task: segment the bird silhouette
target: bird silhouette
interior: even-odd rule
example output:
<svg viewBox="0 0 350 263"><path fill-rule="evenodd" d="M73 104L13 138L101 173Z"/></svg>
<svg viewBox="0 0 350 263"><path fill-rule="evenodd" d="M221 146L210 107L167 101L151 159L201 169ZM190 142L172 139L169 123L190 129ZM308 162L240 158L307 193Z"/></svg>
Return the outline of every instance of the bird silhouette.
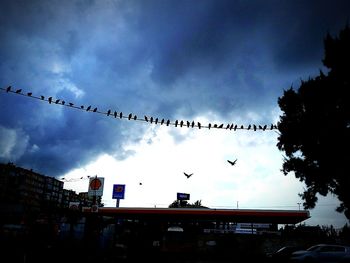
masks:
<svg viewBox="0 0 350 263"><path fill-rule="evenodd" d="M89 111L91 108L91 106L88 106L86 110L87 111Z"/></svg>
<svg viewBox="0 0 350 263"><path fill-rule="evenodd" d="M21 93L22 89L19 89L14 92L16 93Z"/></svg>
<svg viewBox="0 0 350 263"><path fill-rule="evenodd" d="M170 120L167 120L166 125L169 126L170 122Z"/></svg>
<svg viewBox="0 0 350 263"><path fill-rule="evenodd" d="M74 106L74 104L70 102L69 101L69 106L72 106L70 107Z"/></svg>
<svg viewBox="0 0 350 263"><path fill-rule="evenodd" d="M11 86L8 86L6 90L6 92L9 92L11 90Z"/></svg>
<svg viewBox="0 0 350 263"><path fill-rule="evenodd" d="M184 175L188 178L190 178L193 174L194 173L188 174L184 172Z"/></svg>
<svg viewBox="0 0 350 263"><path fill-rule="evenodd" d="M199 121L197 124L199 129L201 129L201 123Z"/></svg>
<svg viewBox="0 0 350 263"><path fill-rule="evenodd" d="M116 119L117 116L117 112L115 110L113 114Z"/></svg>
<svg viewBox="0 0 350 263"><path fill-rule="evenodd" d="M133 119L136 120L137 120L137 115L134 115Z"/></svg>
<svg viewBox="0 0 350 263"><path fill-rule="evenodd" d="M145 121L148 122L148 117L146 116L144 116Z"/></svg>
<svg viewBox="0 0 350 263"><path fill-rule="evenodd" d="M128 116L128 120L130 120L132 118L132 114L130 113Z"/></svg>
<svg viewBox="0 0 350 263"><path fill-rule="evenodd" d="M227 162L229 162L232 166L236 164L237 159L236 159L233 161L227 160Z"/></svg>
<svg viewBox="0 0 350 263"><path fill-rule="evenodd" d="M52 99L52 97L49 97L48 100L48 101L51 105Z"/></svg>
<svg viewBox="0 0 350 263"><path fill-rule="evenodd" d="M42 94L41 96L41 100L44 100L45 98Z"/></svg>
<svg viewBox="0 0 350 263"><path fill-rule="evenodd" d="M107 116L109 116L111 112L110 108L107 112Z"/></svg>
<svg viewBox="0 0 350 263"><path fill-rule="evenodd" d="M27 93L28 96L32 96L32 93L30 92Z"/></svg>
<svg viewBox="0 0 350 263"><path fill-rule="evenodd" d="M61 99L57 99L55 102L55 104L58 104L60 100Z"/></svg>
<svg viewBox="0 0 350 263"><path fill-rule="evenodd" d="M97 111L97 107L93 109L93 112L96 112Z"/></svg>
<svg viewBox="0 0 350 263"><path fill-rule="evenodd" d="M120 119L123 118L123 113L121 112L120 111L119 116Z"/></svg>

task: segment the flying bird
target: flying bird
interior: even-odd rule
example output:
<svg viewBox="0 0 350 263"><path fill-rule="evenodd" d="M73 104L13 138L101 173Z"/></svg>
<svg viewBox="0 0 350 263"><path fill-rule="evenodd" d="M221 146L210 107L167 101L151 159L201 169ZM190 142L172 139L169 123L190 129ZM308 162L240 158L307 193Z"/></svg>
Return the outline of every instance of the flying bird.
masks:
<svg viewBox="0 0 350 263"><path fill-rule="evenodd" d="M188 178L190 178L193 174L194 173L188 174L184 172L184 175Z"/></svg>
<svg viewBox="0 0 350 263"><path fill-rule="evenodd" d="M236 159L233 161L227 160L227 162L229 162L232 166L236 164L237 159Z"/></svg>

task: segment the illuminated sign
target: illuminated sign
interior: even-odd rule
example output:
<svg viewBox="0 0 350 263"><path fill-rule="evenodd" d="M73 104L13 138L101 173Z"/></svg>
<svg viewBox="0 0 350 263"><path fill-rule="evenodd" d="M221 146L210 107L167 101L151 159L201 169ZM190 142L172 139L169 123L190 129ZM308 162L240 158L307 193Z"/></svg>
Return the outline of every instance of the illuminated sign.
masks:
<svg viewBox="0 0 350 263"><path fill-rule="evenodd" d="M114 184L113 187L113 193L112 198L115 199L124 199L125 193L125 185L121 184Z"/></svg>
<svg viewBox="0 0 350 263"><path fill-rule="evenodd" d="M104 178L100 177L91 177L89 183L88 196L102 196L103 194Z"/></svg>

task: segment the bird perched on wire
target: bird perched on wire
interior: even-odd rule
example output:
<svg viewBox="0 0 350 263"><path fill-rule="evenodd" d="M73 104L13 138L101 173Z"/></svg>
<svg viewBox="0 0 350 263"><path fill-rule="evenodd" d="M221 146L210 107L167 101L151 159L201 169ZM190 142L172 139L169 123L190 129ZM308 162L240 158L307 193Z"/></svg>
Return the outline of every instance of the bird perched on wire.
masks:
<svg viewBox="0 0 350 263"><path fill-rule="evenodd" d="M193 174L194 173L188 174L184 172L184 175L188 178L190 178Z"/></svg>
<svg viewBox="0 0 350 263"><path fill-rule="evenodd" d="M236 164L237 160L236 158L234 161L227 160L227 162L229 162L232 166Z"/></svg>

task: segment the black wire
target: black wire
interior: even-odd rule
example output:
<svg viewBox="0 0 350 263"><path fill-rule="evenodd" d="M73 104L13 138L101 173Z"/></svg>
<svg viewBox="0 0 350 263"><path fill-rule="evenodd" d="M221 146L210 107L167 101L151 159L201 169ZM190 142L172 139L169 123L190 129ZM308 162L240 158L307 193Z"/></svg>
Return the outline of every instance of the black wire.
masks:
<svg viewBox="0 0 350 263"><path fill-rule="evenodd" d="M160 125L180 127L194 128L195 127L199 129L221 129L233 131L239 130L264 131L269 131L278 129L276 124L265 125L255 125L255 124L246 126L237 124L229 123L225 125L223 123L219 124L213 124L209 123L207 126L203 126L200 122L179 121L172 122L168 119L164 119L160 120L160 122L158 118L144 116L144 118L139 118L135 115L131 113L123 115L123 111L117 112L110 109L106 112L99 111L97 108L90 105L86 108L84 105L78 106L71 102L67 102L63 100L59 99L55 99L51 97L42 96L36 96L31 92L23 93L21 89L13 90L11 86L6 87L8 88L0 88L4 92L23 96L29 98L35 99L48 102L50 104L63 106L79 110L82 110L94 113L102 114L112 118L119 119L123 119L146 122L151 124Z"/></svg>

